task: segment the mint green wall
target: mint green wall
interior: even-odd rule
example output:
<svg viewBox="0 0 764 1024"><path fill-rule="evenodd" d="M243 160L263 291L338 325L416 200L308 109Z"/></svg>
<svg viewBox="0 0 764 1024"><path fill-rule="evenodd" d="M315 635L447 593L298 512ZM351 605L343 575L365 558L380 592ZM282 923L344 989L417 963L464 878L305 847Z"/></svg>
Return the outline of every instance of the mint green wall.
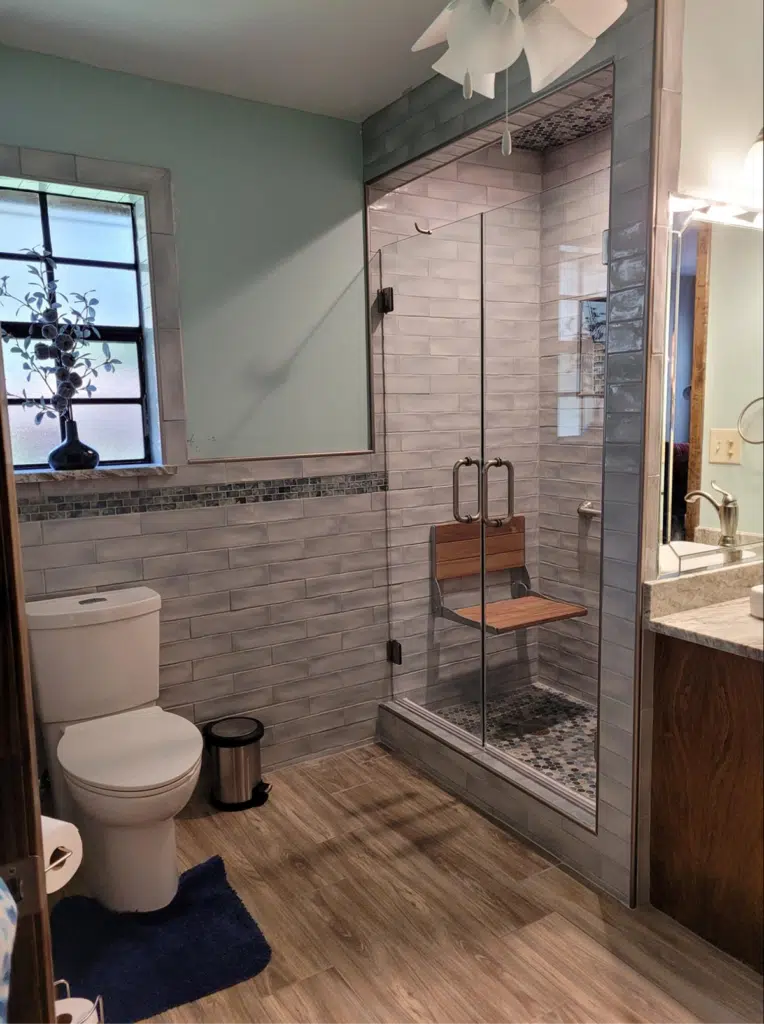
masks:
<svg viewBox="0 0 764 1024"><path fill-rule="evenodd" d="M368 382L365 310L361 127L352 123L162 83L0 46L0 143L170 168L176 213L190 458L246 457L366 449L368 445Z"/></svg>

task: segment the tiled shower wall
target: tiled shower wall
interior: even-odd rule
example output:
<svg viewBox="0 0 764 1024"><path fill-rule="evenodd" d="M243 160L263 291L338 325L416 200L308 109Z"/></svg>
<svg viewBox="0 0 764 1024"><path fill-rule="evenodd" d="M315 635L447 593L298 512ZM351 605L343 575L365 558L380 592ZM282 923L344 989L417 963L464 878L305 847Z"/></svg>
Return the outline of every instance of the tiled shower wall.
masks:
<svg viewBox="0 0 764 1024"><path fill-rule="evenodd" d="M404 665L394 669L394 691L434 708L460 700L479 699L479 641L475 631L431 615L429 526L451 520L451 465L463 455L479 456L480 225L475 212L490 211L485 217L486 457L503 456L515 464L516 510L526 521L526 560L533 587L550 596L585 604L588 617L490 640L488 697L497 698L508 689L538 679L595 702L598 670L600 522L581 519L575 510L582 499L601 506L603 397L580 397L578 367L579 298L606 294L606 269L602 261L602 233L607 227L609 180L609 131L600 133L544 154L517 150L507 159L496 145L455 162L388 194L370 196L370 245L382 245L382 276L395 290L395 315L384 320L390 505L393 634L403 645ZM452 608L479 603L479 595L459 580L444 587ZM496 473L490 487L492 510L503 515L506 481ZM488 601L509 596L505 573L489 576ZM465 508L469 507L471 471L463 470ZM434 235L409 237L414 221Z"/></svg>
<svg viewBox="0 0 764 1024"><path fill-rule="evenodd" d="M516 150L509 158L503 157L494 144L437 169L391 192L384 192L369 185L368 191L369 213L369 247L371 252L417 234L415 223L423 230L432 230L516 202L539 192L542 186L540 154L529 151Z"/></svg>
<svg viewBox="0 0 764 1024"><path fill-rule="evenodd" d="M481 212L520 202L523 210L496 210L485 223L485 238L490 258L486 265L486 327L493 346L487 359L490 416L487 442L492 451L513 461L516 472L516 510L526 516L528 568L536 577L538 536L538 340L539 336L541 155L517 150L508 160L493 147L453 163L388 195L370 196L370 246L382 245L381 268L383 283L395 289L395 312L383 319L386 385L392 635L402 643L403 665L394 667L393 691L434 709L458 701L480 698L480 632L431 614L430 527L452 521L452 466L459 457L480 455L480 334ZM491 685L522 685L538 672L535 631L495 640L491 661ZM452 581L444 587L447 604L458 609L478 602L473 581ZM463 470L463 506L475 509L475 469ZM494 574L487 593L492 601L509 595L507 574ZM497 506L506 502L506 483L497 476L491 483L491 499ZM433 235L415 234L413 221Z"/></svg>
<svg viewBox="0 0 764 1024"><path fill-rule="evenodd" d="M268 766L370 739L374 734L379 701L390 694L386 660L387 606L383 460L376 455L351 456L180 467L174 476L121 477L107 473L100 479L18 485L22 517L21 530L27 598L146 585L161 594L160 704L200 723L228 714L253 713L267 725L262 754Z"/></svg>
<svg viewBox="0 0 764 1024"><path fill-rule="evenodd" d="M542 594L585 605L588 615L539 629L539 680L594 703L598 692L601 520L581 518L576 511L581 501L590 501L597 510L602 508L604 394L582 395L578 351L580 299L607 295L607 268L603 261L603 233L608 227L610 176L610 131L603 131L544 154L541 247L542 279L540 357L540 518L539 541L540 587Z"/></svg>

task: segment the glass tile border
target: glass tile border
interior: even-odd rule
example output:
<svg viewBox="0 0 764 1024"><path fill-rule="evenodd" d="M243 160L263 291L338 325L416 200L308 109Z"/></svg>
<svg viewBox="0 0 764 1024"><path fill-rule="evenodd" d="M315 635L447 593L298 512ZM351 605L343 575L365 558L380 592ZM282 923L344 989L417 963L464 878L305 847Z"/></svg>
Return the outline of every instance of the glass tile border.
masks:
<svg viewBox="0 0 764 1024"><path fill-rule="evenodd" d="M159 511L166 511L312 498L350 496L387 491L387 473L378 471L374 472L227 483L154 488L140 490L95 492L91 494L59 494L36 498L18 498L19 522L26 522L99 517Z"/></svg>

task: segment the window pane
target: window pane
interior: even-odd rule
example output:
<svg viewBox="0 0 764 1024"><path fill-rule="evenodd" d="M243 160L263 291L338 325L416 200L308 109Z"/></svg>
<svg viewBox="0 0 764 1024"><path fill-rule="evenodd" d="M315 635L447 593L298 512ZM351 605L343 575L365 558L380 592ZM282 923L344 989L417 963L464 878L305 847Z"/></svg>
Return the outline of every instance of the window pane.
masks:
<svg viewBox="0 0 764 1024"><path fill-rule="evenodd" d="M6 260L0 259L0 278L8 276L7 287L9 292L18 299L22 299L27 292L41 290L40 281L27 269L31 264L26 261ZM22 309L17 312L19 303L9 298L0 298L0 321L11 321L16 320L28 322L30 318L29 311Z"/></svg>
<svg viewBox="0 0 764 1024"><path fill-rule="evenodd" d="M0 251L14 253L20 250L42 246L43 240L38 195L34 193L4 189L0 189Z"/></svg>
<svg viewBox="0 0 764 1024"><path fill-rule="evenodd" d="M24 369L25 356L10 351L18 343L13 340L3 343L3 357L5 373L5 385L6 393L12 397L21 397L24 389L30 397L47 397L51 395L51 391L47 387L39 374L33 372L31 379L27 381L29 371ZM53 366L52 362L49 361L43 364Z"/></svg>
<svg viewBox="0 0 764 1024"><path fill-rule="evenodd" d="M108 373L99 368L97 378L91 378L91 382L97 389L93 397L100 398L141 398L137 346L132 343L120 343L108 342L112 358L121 360L120 365L115 366L113 373ZM89 356L96 367L104 358L101 342L96 340L89 346ZM87 397L82 392L82 398Z"/></svg>
<svg viewBox="0 0 764 1024"><path fill-rule="evenodd" d="M44 417L39 426L35 425L34 420L37 410L13 405L8 407L13 460L15 465L46 465L48 453L62 442L58 418Z"/></svg>
<svg viewBox="0 0 764 1024"><path fill-rule="evenodd" d="M58 264L55 274L59 284L59 291L70 297L71 292L83 293L92 291L98 300L96 325L125 326L137 326L139 322L136 275L134 271Z"/></svg>
<svg viewBox="0 0 764 1024"><path fill-rule="evenodd" d="M102 462L111 461L131 461L144 459L143 417L141 406L124 404L112 405L78 402L75 407L75 418L78 424L80 439L98 451Z"/></svg>
<svg viewBox="0 0 764 1024"><path fill-rule="evenodd" d="M96 201L68 196L48 195L48 208L52 250L54 257L62 257L119 262L134 263L135 259L131 207L123 204Z"/></svg>
<svg viewBox="0 0 764 1024"><path fill-rule="evenodd" d="M120 360L113 373L108 373L101 369L97 370L97 377L89 378L96 388L95 398L141 398L137 345L132 343L110 342L109 346L112 358ZM39 374L33 373L30 381L26 381L29 371L24 369L25 355L10 350L18 344L16 339L3 343L3 354L6 392L12 397L19 397L24 389L33 397L51 394ZM101 341L95 341L87 351L96 368L104 359ZM52 359L41 362L41 367L54 366ZM83 373L83 367L77 367L78 372ZM82 398L88 397L82 392Z"/></svg>

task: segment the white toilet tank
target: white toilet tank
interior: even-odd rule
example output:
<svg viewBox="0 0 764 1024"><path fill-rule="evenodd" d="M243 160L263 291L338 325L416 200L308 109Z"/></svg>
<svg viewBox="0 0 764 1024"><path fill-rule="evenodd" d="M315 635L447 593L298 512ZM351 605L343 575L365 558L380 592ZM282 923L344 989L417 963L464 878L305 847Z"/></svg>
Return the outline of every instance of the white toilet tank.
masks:
<svg viewBox="0 0 764 1024"><path fill-rule="evenodd" d="M36 709L42 724L75 722L111 715L156 702L159 694L159 616L161 601L160 595L145 586L128 589L31 602L26 605Z"/></svg>

